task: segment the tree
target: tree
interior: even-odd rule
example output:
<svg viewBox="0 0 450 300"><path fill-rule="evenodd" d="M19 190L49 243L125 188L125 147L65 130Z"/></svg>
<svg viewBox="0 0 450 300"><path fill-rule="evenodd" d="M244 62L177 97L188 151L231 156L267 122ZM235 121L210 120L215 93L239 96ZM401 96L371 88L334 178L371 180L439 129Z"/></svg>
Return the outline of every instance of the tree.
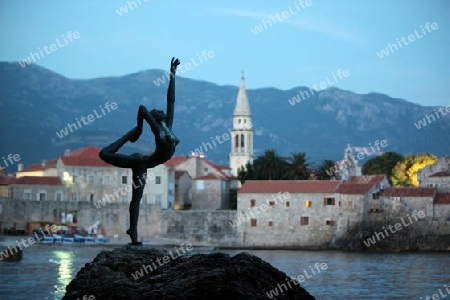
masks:
<svg viewBox="0 0 450 300"><path fill-rule="evenodd" d="M398 162L404 160L403 155L395 152L386 152L379 156L374 157L370 159L363 165L362 172L365 175L369 175L386 174L391 184L392 184L391 179L393 172L394 167L396 166Z"/></svg>
<svg viewBox="0 0 450 300"><path fill-rule="evenodd" d="M230 209L237 209L237 189L230 189L229 197L230 205Z"/></svg>
<svg viewBox="0 0 450 300"><path fill-rule="evenodd" d="M304 152L293 152L295 153L291 153L291 156L287 158L287 173L284 179L295 180L305 180L309 179L310 175L310 171L309 169L310 163L306 163L309 158L310 157L306 157L306 153Z"/></svg>
<svg viewBox="0 0 450 300"><path fill-rule="evenodd" d="M256 179L261 180L279 180L283 179L284 175L286 172L287 164L284 158L278 155L276 150L272 149L267 149L264 154L255 159L253 165L255 172Z"/></svg>
<svg viewBox="0 0 450 300"><path fill-rule="evenodd" d="M437 160L437 157L431 154L425 153L424 154L412 155L408 155L401 161L397 163L392 172L391 181L393 186L418 186L419 184L417 177L417 172L421 169L428 165L434 164Z"/></svg>
<svg viewBox="0 0 450 300"><path fill-rule="evenodd" d="M246 165L245 166L241 166L238 170L238 174L237 177L238 179L241 183L242 184L247 180L253 180L257 179L255 175L255 171L252 164L248 161Z"/></svg>
<svg viewBox="0 0 450 300"><path fill-rule="evenodd" d="M322 161L317 172L317 179L322 180L330 180L333 176L335 177L338 175L334 174L335 168L335 162L331 160L325 159L326 160L322 160Z"/></svg>

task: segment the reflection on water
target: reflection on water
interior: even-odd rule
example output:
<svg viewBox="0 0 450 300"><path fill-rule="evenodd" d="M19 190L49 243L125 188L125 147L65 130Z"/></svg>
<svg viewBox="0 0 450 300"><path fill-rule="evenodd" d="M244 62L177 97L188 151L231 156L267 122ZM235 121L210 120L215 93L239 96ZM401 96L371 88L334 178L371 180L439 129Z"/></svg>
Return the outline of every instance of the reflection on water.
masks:
<svg viewBox="0 0 450 300"><path fill-rule="evenodd" d="M301 285L318 299L390 299L394 300L423 299L428 295L438 293L438 289L450 284L450 257L444 253L352 253L332 251L256 251L247 251L263 259L292 277L296 277L306 270L311 274L309 266L313 266L317 262L324 262L328 265L327 269L305 280ZM65 293L65 287L76 275L78 271L94 258L102 250L109 250L113 248L104 246L62 245L35 245L25 248L22 261L14 263L0 263L0 299L4 300L15 299L19 300L26 299L61 299ZM234 255L243 251L221 251ZM193 252L209 252L195 247Z"/></svg>
<svg viewBox="0 0 450 300"><path fill-rule="evenodd" d="M73 265L74 256L73 252L63 251L57 250L59 251L52 251L52 256L56 258L49 258L49 262L56 264L58 267L58 271L57 269L58 274L57 278L58 282L54 286L54 292L51 292L53 296L57 297L65 293L65 287L69 284L72 279L72 270L74 270Z"/></svg>

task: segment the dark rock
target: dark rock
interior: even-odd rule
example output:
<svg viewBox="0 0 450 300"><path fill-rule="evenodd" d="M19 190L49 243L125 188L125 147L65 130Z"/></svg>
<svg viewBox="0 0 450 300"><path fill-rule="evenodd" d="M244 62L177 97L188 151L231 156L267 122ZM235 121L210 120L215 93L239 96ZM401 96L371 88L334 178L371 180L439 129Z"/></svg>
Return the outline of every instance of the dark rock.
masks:
<svg viewBox="0 0 450 300"><path fill-rule="evenodd" d="M287 275L273 267L268 263L257 257L244 252L231 257L222 253L196 254L179 254L173 250L168 251L140 246L127 245L110 251L101 251L93 261L82 268L66 288L66 294L62 300L76 299L85 296L95 296L95 300L106 299L192 299L198 300L207 299L219 300L224 299L240 300L270 299L266 293L271 290L278 288L278 284L286 283ZM298 285L291 283L291 287L271 299L316 299ZM135 271L141 271L140 277ZM142 268L147 265L147 272ZM167 256L164 262L163 256Z"/></svg>

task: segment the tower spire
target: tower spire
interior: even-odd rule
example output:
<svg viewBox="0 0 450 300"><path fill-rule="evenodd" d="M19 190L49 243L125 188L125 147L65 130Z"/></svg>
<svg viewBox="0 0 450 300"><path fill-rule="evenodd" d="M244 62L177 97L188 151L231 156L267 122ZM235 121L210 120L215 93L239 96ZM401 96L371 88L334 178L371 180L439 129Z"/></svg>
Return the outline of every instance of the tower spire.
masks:
<svg viewBox="0 0 450 300"><path fill-rule="evenodd" d="M241 82L238 94L235 108L234 112L234 116L251 116L250 108L248 99L246 91L245 82L244 71L242 71L241 74Z"/></svg>

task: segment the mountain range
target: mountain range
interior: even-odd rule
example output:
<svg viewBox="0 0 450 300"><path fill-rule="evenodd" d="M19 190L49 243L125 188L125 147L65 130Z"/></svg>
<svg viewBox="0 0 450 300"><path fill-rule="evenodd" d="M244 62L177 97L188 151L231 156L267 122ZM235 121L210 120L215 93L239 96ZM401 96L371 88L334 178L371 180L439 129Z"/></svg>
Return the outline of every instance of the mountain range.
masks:
<svg viewBox="0 0 450 300"><path fill-rule="evenodd" d="M165 78L165 71L155 69L142 71L124 76L81 80L71 79L34 64L22 68L17 62L0 62L0 156L5 158L9 154L19 154L21 163L26 166L63 155L65 149L74 149L90 145L103 147L120 137L136 125L137 108L141 103L148 108L166 110L167 81L158 83L158 78ZM379 93L358 94L333 87L312 94L308 87L296 87L289 90L265 88L247 90L253 121L255 156L262 155L267 148L276 149L280 155L288 156L292 152L306 152L312 162L319 162L323 159L341 160L346 146L369 147L377 141L386 140L382 152L395 151L403 154L429 152L439 156L450 153L450 114L445 116L438 112L439 107L426 107ZM227 141L213 144L211 138L225 134L232 126L232 117L239 86L221 86L210 82L189 79L177 76L175 112L173 129L181 141L174 155L187 155L209 142L214 147L203 152L206 158L220 164L227 164L231 143ZM154 150L154 140L150 130L146 128L139 141L124 147L123 153L146 152ZM6 169L10 172L14 172L18 166L12 165ZM2 157L0 166L6 167Z"/></svg>

